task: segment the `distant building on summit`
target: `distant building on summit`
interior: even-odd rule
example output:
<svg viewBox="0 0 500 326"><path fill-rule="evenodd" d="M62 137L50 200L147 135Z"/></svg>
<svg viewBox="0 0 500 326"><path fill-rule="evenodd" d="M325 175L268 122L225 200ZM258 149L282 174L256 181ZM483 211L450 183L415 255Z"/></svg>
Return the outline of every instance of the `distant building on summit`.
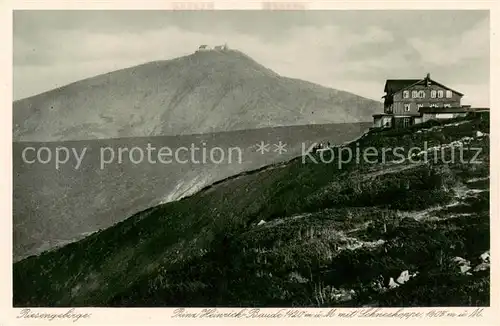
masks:
<svg viewBox="0 0 500 326"><path fill-rule="evenodd" d="M221 51L221 50L223 51L228 49L227 44L223 44L225 45L219 45L214 47L214 50L217 50Z"/></svg>
<svg viewBox="0 0 500 326"><path fill-rule="evenodd" d="M209 48L211 47L205 44L204 44L199 46L196 52L205 51L214 51L212 50L219 51L223 51L228 50L228 48L227 44L222 45L218 45L213 48Z"/></svg>
<svg viewBox="0 0 500 326"><path fill-rule="evenodd" d="M465 115L471 110L469 106L461 106L461 101L463 94L431 79L429 73L424 79L388 79L385 84L384 93L384 113L373 115L374 121L374 127L405 127L432 119L447 119Z"/></svg>

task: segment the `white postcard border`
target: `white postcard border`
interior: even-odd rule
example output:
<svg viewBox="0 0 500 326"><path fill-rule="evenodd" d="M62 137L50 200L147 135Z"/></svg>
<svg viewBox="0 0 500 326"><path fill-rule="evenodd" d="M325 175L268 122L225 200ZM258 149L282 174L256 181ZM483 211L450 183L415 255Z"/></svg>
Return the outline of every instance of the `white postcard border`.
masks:
<svg viewBox="0 0 500 326"><path fill-rule="evenodd" d="M70 313L77 314L91 314L87 319L82 317L76 322L67 317L41 318L19 318L22 314L22 309L12 307L12 124L12 10L72 9L131 9L163 10L198 9L210 2L215 10L261 10L267 1L160 1L156 0L90 1L60 0L2 2L0 5L0 34L3 41L0 59L3 68L0 85L1 120L3 124L1 142L1 191L2 199L0 203L3 235L0 239L2 246L0 251L2 290L0 300L0 325L67 325L75 323L83 325L101 325L186 324L193 325L203 323L209 325L214 325L223 322L229 325L236 322L246 324L252 323L298 325L311 322L329 325L333 322L342 322L348 324L380 323L398 325L402 323L421 324L459 325L466 324L500 324L500 294L498 254L499 234L498 210L499 194L499 135L495 126L500 126L500 114L496 109L500 103L500 99L494 89L500 89L499 66L496 59L500 58L499 45L499 2L491 1L353 1L348 2L334 1L274 1L274 9L293 9L318 10L359 9L382 10L439 9L490 10L491 35L490 42L490 70L491 144L491 190L490 194L491 224L491 306L480 311L481 316L471 317L433 317L415 318L381 317L375 318L359 316L360 312L370 308L324 308L296 309L286 308L286 310L306 311L312 314L336 309L334 313L337 317L316 318L312 317L242 318L230 317L176 318L174 312L177 308L76 308ZM419 312L425 315L434 310L446 310L452 313L459 314L467 310L470 315L477 309L472 307L456 308L439 308L404 308L404 313ZM66 314L72 308L32 308L32 312L56 314ZM348 318L338 317L338 312L347 312L357 310L358 317ZM281 308L262 308L259 313L271 314L279 312ZM216 308L219 313L238 312L240 308ZM186 308L185 312L198 313L205 308ZM385 313L397 312L400 308L382 308Z"/></svg>

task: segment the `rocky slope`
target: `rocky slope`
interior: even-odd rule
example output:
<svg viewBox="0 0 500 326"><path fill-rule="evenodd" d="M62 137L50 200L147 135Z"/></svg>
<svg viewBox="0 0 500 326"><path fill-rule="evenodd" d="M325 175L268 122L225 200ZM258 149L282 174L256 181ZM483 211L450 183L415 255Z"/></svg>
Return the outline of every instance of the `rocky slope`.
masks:
<svg viewBox="0 0 500 326"><path fill-rule="evenodd" d="M13 140L18 141L57 141L127 137L140 137L164 135L180 135L281 126L371 121L371 115L381 109L381 103L349 93L328 88L300 80L283 77L259 64L241 52L234 50L200 52L171 60L152 62L86 79L48 92L14 102L13 107Z"/></svg>
<svg viewBox="0 0 500 326"><path fill-rule="evenodd" d="M57 250L13 264L14 306L354 306L489 306L489 118L481 115L438 123L431 122L403 130L373 131L342 149L378 149L378 156L339 165L340 160L348 161L346 151L332 159L330 151L323 151L235 176L212 185L187 198L145 210L114 226ZM396 151L387 151L383 160L381 154L383 148L402 148ZM336 147L332 153L341 153Z"/></svg>

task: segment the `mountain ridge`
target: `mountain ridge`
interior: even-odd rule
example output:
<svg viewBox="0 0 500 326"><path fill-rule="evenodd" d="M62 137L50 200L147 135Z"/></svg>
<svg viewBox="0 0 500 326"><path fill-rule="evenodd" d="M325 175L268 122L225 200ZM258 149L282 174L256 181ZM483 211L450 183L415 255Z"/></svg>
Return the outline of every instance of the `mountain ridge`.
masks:
<svg viewBox="0 0 500 326"><path fill-rule="evenodd" d="M87 78L46 92L13 102L13 137L15 141L52 141L154 136L159 135L178 135L293 125L371 121L371 114L380 108L381 102L363 98L351 93L337 90L299 79L284 77L258 63L244 53L234 50L228 50L224 52L208 51L191 54L169 60L157 60Z"/></svg>

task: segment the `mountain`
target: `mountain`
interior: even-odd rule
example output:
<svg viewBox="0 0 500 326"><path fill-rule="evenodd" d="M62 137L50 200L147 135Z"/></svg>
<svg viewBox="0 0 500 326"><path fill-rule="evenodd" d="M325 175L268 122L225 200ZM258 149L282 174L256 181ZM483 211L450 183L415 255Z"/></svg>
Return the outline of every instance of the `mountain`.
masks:
<svg viewBox="0 0 500 326"><path fill-rule="evenodd" d="M307 148L313 143L320 142L338 144L355 139L367 131L371 123L353 123L265 128L249 130L190 135L123 138L54 142L17 142L13 144L13 256L15 261L84 237L90 233L110 226L138 212L158 204L176 200L191 194L212 183L232 175L288 159L301 154L302 146ZM202 162L200 155L196 155L194 160L184 160L161 163L155 156L163 146L173 151L193 146L209 150L217 147L229 154L229 148L241 149L241 159L236 156L230 161L228 157L221 162L209 160ZM68 162L57 167L54 162L57 148L66 148L79 154L86 150L79 167L72 153ZM34 159L36 151L49 149L53 158L50 163L25 163L22 156L26 148L29 161ZM136 161L138 150L143 152L144 158L141 162L131 161L126 151L120 164L118 152L122 149L134 151ZM261 141L269 144L269 151L263 154L257 151L257 146ZM112 161L100 154L102 149L115 154ZM276 152L276 146L280 141L286 145L286 152ZM147 156L147 147L156 148L149 163ZM111 161L101 167L103 161Z"/></svg>
<svg viewBox="0 0 500 326"><path fill-rule="evenodd" d="M480 115L439 122L433 121L399 130L372 130L356 141L236 175L206 187L194 194L177 201L149 208L105 230L96 232L82 240L53 251L30 257L13 265L13 301L15 307L36 306L98 306L234 306L281 307L304 306L488 306L490 285L489 260L489 117Z"/></svg>
<svg viewBox="0 0 500 326"><path fill-rule="evenodd" d="M371 121L371 115L381 109L381 103L346 92L328 88L301 80L283 77L259 64L239 50L199 52L171 60L153 62L104 74L76 82L60 88L13 102L13 141L55 141L192 134L251 129L265 127Z"/></svg>

